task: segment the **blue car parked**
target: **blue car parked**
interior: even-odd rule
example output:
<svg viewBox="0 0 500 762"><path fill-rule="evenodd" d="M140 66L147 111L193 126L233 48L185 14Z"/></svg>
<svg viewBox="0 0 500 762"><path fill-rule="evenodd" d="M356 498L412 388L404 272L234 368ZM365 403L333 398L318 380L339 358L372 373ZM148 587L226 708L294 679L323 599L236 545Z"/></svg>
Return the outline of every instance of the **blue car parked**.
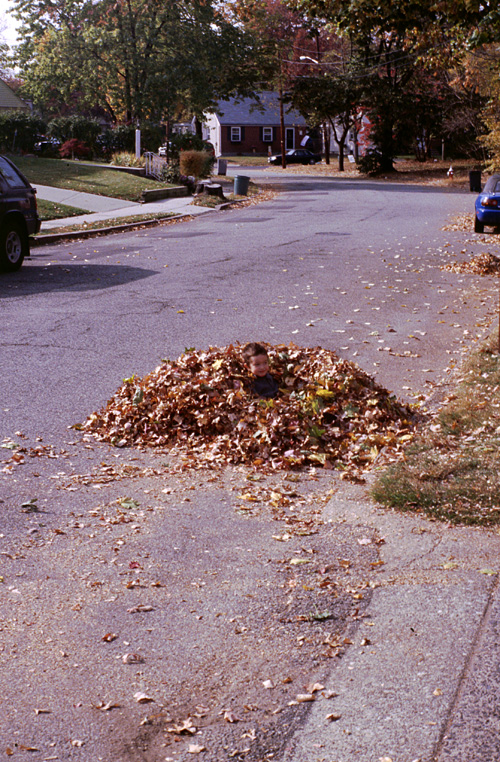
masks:
<svg viewBox="0 0 500 762"><path fill-rule="evenodd" d="M493 174L487 181L483 189L475 201L475 216L474 231L477 233L484 233L484 225L496 227L500 227L500 174Z"/></svg>

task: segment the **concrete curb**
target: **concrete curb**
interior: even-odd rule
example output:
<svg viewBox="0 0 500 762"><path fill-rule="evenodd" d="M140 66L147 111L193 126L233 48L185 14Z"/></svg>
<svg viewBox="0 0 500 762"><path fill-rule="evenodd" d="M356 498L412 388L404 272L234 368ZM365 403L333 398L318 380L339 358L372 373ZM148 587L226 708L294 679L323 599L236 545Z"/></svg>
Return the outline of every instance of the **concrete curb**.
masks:
<svg viewBox="0 0 500 762"><path fill-rule="evenodd" d="M190 194L186 186L174 186L174 187L158 189L144 190L141 193L140 202L144 204L151 203L160 200L171 198L179 198L188 197Z"/></svg>
<svg viewBox="0 0 500 762"><path fill-rule="evenodd" d="M47 234L40 237L34 237L30 238L30 246L35 248L41 246L65 240L73 240L114 233L146 227L152 227L174 220L191 219L194 215L186 214L179 214L151 220L147 220L100 228L76 231L70 231L66 233L61 233Z"/></svg>
<svg viewBox="0 0 500 762"><path fill-rule="evenodd" d="M47 234L37 237L30 237L30 247L35 248L54 243L94 237L146 227L151 227L159 225L165 222L176 220L188 220L200 214L198 211L197 215L187 213L168 216L151 220L146 220L99 228L61 233ZM212 207L205 207L203 213L222 211L226 210L234 206L238 206L241 202L238 200L228 202Z"/></svg>

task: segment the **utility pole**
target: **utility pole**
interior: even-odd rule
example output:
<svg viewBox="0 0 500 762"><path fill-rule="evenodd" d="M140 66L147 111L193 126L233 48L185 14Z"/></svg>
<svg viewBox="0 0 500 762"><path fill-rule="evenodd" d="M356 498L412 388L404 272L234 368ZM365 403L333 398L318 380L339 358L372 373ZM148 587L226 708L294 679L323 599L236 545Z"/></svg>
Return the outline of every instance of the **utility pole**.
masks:
<svg viewBox="0 0 500 762"><path fill-rule="evenodd" d="M286 169L285 140L285 127L284 120L283 97L282 72L281 67L281 60L280 62L279 92L280 125L281 149L281 154L282 160L281 164L283 169Z"/></svg>

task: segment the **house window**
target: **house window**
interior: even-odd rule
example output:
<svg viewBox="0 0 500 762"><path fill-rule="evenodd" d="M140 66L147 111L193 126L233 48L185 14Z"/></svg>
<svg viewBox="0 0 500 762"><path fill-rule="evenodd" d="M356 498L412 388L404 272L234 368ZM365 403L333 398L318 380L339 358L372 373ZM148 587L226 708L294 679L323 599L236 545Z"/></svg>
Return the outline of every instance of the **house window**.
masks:
<svg viewBox="0 0 500 762"><path fill-rule="evenodd" d="M241 142L241 127L235 127L231 126L230 138L231 142Z"/></svg>
<svg viewBox="0 0 500 762"><path fill-rule="evenodd" d="M273 128L271 127L263 127L262 132L262 138L263 142L273 142Z"/></svg>

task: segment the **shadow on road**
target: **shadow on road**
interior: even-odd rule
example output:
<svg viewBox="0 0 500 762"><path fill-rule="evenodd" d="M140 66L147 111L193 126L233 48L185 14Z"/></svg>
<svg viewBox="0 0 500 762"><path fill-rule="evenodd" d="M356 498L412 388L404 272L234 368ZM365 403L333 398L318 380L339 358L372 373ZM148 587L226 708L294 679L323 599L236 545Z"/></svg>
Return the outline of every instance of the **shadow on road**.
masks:
<svg viewBox="0 0 500 762"><path fill-rule="evenodd" d="M140 280L157 274L157 271L121 265L122 264L110 265L84 264L80 263L68 265L42 265L32 264L29 259L18 272L0 275L0 298L32 295L54 291L66 291L71 292L101 290Z"/></svg>

